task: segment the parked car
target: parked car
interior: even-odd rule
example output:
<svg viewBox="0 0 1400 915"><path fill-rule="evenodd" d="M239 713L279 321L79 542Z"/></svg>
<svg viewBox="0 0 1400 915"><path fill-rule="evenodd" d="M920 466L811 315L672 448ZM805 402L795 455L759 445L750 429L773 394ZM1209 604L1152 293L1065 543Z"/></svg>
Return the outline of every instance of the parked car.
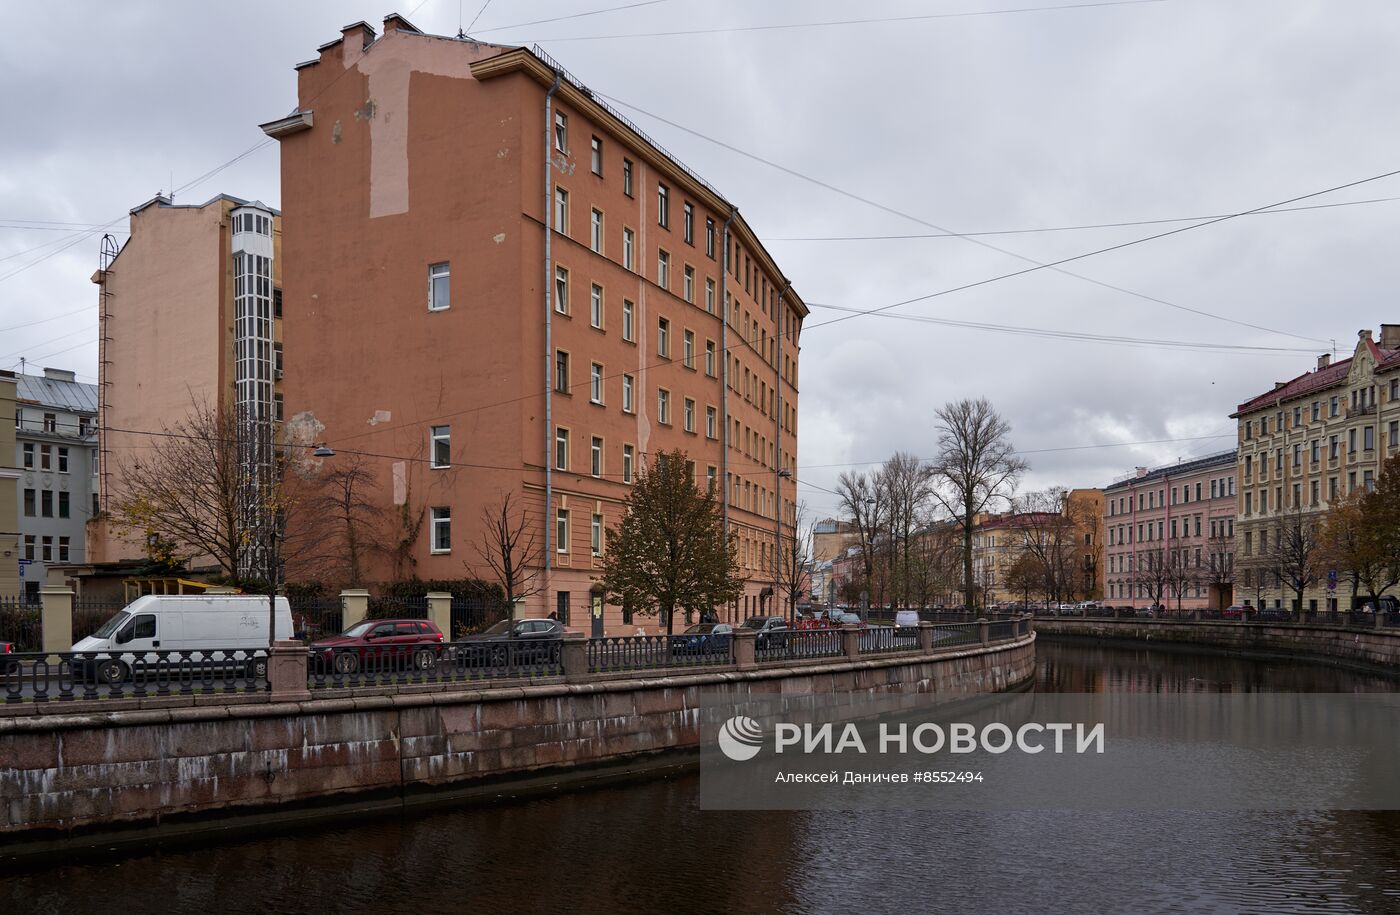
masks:
<svg viewBox="0 0 1400 915"><path fill-rule="evenodd" d="M4 654L15 653L17 650L15 643L4 641L0 641L0 654Z"/></svg>
<svg viewBox="0 0 1400 915"><path fill-rule="evenodd" d="M678 654L728 654L734 628L728 623L704 623L691 626L683 633L672 637L670 643L672 652Z"/></svg>
<svg viewBox="0 0 1400 915"><path fill-rule="evenodd" d="M756 649L779 648L786 646L788 642L787 636L789 628L785 619L780 616L755 616L745 620L743 628L757 632L755 643Z"/></svg>
<svg viewBox="0 0 1400 915"><path fill-rule="evenodd" d="M1233 605L1221 611L1221 618L1225 620L1243 620L1246 616L1249 608L1244 605Z"/></svg>
<svg viewBox="0 0 1400 915"><path fill-rule="evenodd" d="M477 635L468 636L460 641L457 651L465 656L468 666L505 666L509 664L553 664L559 662L564 628L558 620L548 619L502 620Z"/></svg>
<svg viewBox="0 0 1400 915"><path fill-rule="evenodd" d="M266 677L267 655L253 657L253 652L269 647L269 610L267 598L256 595L143 595L112 617L90 636L73 644L71 650L87 655L73 662L74 677L115 684L127 681L136 662L154 677L160 668L184 668L194 664L218 664L240 652L245 653L238 674L254 677ZM274 605L276 639L291 639L293 630L290 608L286 598L278 596Z"/></svg>
<svg viewBox="0 0 1400 915"><path fill-rule="evenodd" d="M309 650L313 665L321 670L332 670L341 674L351 674L365 667L403 666L409 665L418 670L432 669L442 655L444 636L433 622L417 619L363 620L339 635L313 643Z"/></svg>
<svg viewBox="0 0 1400 915"><path fill-rule="evenodd" d="M854 613L847 612L838 615L832 619L834 626L853 625L862 628L868 628L869 624L858 615Z"/></svg>
<svg viewBox="0 0 1400 915"><path fill-rule="evenodd" d="M896 612L895 621L895 626L899 628L918 628L920 621L918 612L914 610L900 610Z"/></svg>
<svg viewBox="0 0 1400 915"><path fill-rule="evenodd" d="M1151 607L1136 608L1135 615L1142 618L1154 618L1157 614L1157 610L1155 606L1149 606Z"/></svg>

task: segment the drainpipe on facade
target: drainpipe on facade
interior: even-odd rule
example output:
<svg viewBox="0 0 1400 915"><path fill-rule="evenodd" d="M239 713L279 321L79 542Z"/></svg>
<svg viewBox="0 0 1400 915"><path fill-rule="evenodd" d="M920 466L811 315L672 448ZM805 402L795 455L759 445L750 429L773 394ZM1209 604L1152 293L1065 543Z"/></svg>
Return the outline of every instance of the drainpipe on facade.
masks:
<svg viewBox="0 0 1400 915"><path fill-rule="evenodd" d="M553 124L552 99L561 84L561 73L556 69L553 85L546 94L544 106L544 286L544 351L546 374L544 424L545 428L546 448L544 457L545 485L543 571L544 575L543 588L547 605L551 586L550 576L553 554L553 520L552 475L554 433L552 419L553 364L552 341L552 298L553 276L552 251L553 215L552 172L552 134Z"/></svg>
<svg viewBox="0 0 1400 915"><path fill-rule="evenodd" d="M723 361L721 376L722 387L721 396L723 430L722 435L721 473L722 499L722 526L727 550L729 541L729 517L730 485L729 474L730 422L728 406L728 397L730 381L730 357L727 339L727 328L730 310L728 288L731 252L730 237L730 226L738 210L732 206L723 227L722 240L724 248L719 306L721 310L721 341L720 354Z"/></svg>
<svg viewBox="0 0 1400 915"><path fill-rule="evenodd" d="M775 543L774 566L774 601L779 601L779 576L785 557L782 541L782 516L783 512L781 487L783 474L782 421L784 400L782 387L783 381L782 362L786 315L783 304L784 294L790 287L789 281L778 292L776 308L777 328L775 371L776 382L775 441L776 455L775 470ZM787 570L788 581L798 581L797 569ZM795 601L787 613L790 622L795 618ZM794 537L798 534L795 528ZM798 558L794 555L795 564Z"/></svg>

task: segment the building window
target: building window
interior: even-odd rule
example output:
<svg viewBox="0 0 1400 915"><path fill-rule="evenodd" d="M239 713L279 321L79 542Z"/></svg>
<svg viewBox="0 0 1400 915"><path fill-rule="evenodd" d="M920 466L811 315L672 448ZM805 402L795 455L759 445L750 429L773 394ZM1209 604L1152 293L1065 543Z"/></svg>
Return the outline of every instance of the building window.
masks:
<svg viewBox="0 0 1400 915"><path fill-rule="evenodd" d="M1334 417L1338 416L1339 412L1340 401L1339 396L1335 395L1331 397L1329 404L1329 417Z"/></svg>
<svg viewBox="0 0 1400 915"><path fill-rule="evenodd" d="M23 512L25 517L35 517L37 514L37 490L30 488L25 488L23 495Z"/></svg>
<svg viewBox="0 0 1400 915"><path fill-rule="evenodd" d="M633 164L631 160L624 158L622 168L624 193L629 197L634 196L633 183Z"/></svg>
<svg viewBox="0 0 1400 915"><path fill-rule="evenodd" d="M568 468L569 446L569 430L559 426L556 430L555 443L555 468L565 472Z"/></svg>
<svg viewBox="0 0 1400 915"><path fill-rule="evenodd" d="M593 477L601 477L603 474L603 455L604 443L602 438L595 436L591 438L590 457L590 470Z"/></svg>
<svg viewBox="0 0 1400 915"><path fill-rule="evenodd" d="M31 443L24 443L22 446L22 468L28 470L33 470L35 466L35 446Z"/></svg>
<svg viewBox="0 0 1400 915"><path fill-rule="evenodd" d="M560 553L568 553L568 547L569 514L568 509L557 509L556 520L556 550ZM559 592L565 594L568 592Z"/></svg>
<svg viewBox="0 0 1400 915"><path fill-rule="evenodd" d="M601 176L603 166L602 162L603 150L602 141L594 135L591 139L591 169L594 174Z"/></svg>
<svg viewBox="0 0 1400 915"><path fill-rule="evenodd" d="M54 517L53 499L53 492L50 490L42 490L40 493L40 515L46 518L50 518Z"/></svg>
<svg viewBox="0 0 1400 915"><path fill-rule="evenodd" d="M664 318L658 318L658 354L664 357L669 357L670 331L670 323L668 319Z"/></svg>
<svg viewBox="0 0 1400 915"><path fill-rule="evenodd" d="M716 371L716 343L712 340L706 340L706 346L705 369L706 374L711 377L715 377Z"/></svg>
<svg viewBox="0 0 1400 915"><path fill-rule="evenodd" d="M53 562L53 540L52 536L41 536L41 560L45 562Z"/></svg>
<svg viewBox="0 0 1400 915"><path fill-rule="evenodd" d="M666 185L658 183L657 188L657 215L658 225L664 228L669 228L669 191Z"/></svg>
<svg viewBox="0 0 1400 915"><path fill-rule="evenodd" d="M431 552L437 554L451 552L451 511L449 507L432 507L431 512Z"/></svg>
<svg viewBox="0 0 1400 915"><path fill-rule="evenodd" d="M45 444L40 446L39 450L40 458L40 470L45 471L52 471L52 446Z"/></svg>
<svg viewBox="0 0 1400 915"><path fill-rule="evenodd" d="M694 360L695 336L693 331L687 329L683 331L683 360L686 368L695 369Z"/></svg>
<svg viewBox="0 0 1400 915"><path fill-rule="evenodd" d="M1368 493L1374 491L1374 472L1370 470L1365 470L1363 473L1363 487Z"/></svg>
<svg viewBox="0 0 1400 915"><path fill-rule="evenodd" d="M591 210L590 225L590 244L592 251L599 254L603 254L603 213L596 209Z"/></svg>
<svg viewBox="0 0 1400 915"><path fill-rule="evenodd" d="M706 255L713 259L716 257L715 240L715 223L712 218L706 217L706 238L705 247Z"/></svg>
<svg viewBox="0 0 1400 915"><path fill-rule="evenodd" d="M685 265L683 272L683 296L686 302L691 304L695 304L695 294L694 290L695 282L695 274L693 266Z"/></svg>
<svg viewBox="0 0 1400 915"><path fill-rule="evenodd" d="M441 262L429 266L429 295L428 306L431 311L447 310L450 306L450 268L448 262Z"/></svg>
<svg viewBox="0 0 1400 915"><path fill-rule="evenodd" d="M624 374L622 378L622 389L623 393L622 408L624 412L629 413L634 412L634 380L632 375Z"/></svg>
<svg viewBox="0 0 1400 915"><path fill-rule="evenodd" d="M554 228L561 234L568 236L568 191L561 187L556 187L555 198Z"/></svg>
<svg viewBox="0 0 1400 915"><path fill-rule="evenodd" d="M59 491L58 496L58 518L71 518L71 512L70 493L67 491Z"/></svg>
<svg viewBox="0 0 1400 915"><path fill-rule="evenodd" d="M564 266L556 266L555 283L555 311L561 314L568 314L569 271Z"/></svg>
<svg viewBox="0 0 1400 915"><path fill-rule="evenodd" d="M431 461L430 465L433 469L450 467L451 462L450 455L451 451L450 444L450 426L444 425L430 426L430 441Z"/></svg>
<svg viewBox="0 0 1400 915"><path fill-rule="evenodd" d="M658 259L657 282L663 289L669 290L669 276L670 260L669 253L663 250L658 250Z"/></svg>
<svg viewBox="0 0 1400 915"><path fill-rule="evenodd" d="M273 311L274 317L279 318L283 317L283 291L279 288L274 288L273 293Z"/></svg>
<svg viewBox="0 0 1400 915"><path fill-rule="evenodd" d="M706 434L707 438L714 439L716 436L716 428L717 412L715 406L706 406Z"/></svg>
<svg viewBox="0 0 1400 915"><path fill-rule="evenodd" d="M717 481L717 472L716 467L712 465L707 465L707 491L714 492Z"/></svg>
<svg viewBox="0 0 1400 915"><path fill-rule="evenodd" d="M713 278L706 278L706 290L705 303L706 311L711 314L715 314L715 299L716 287Z"/></svg>
<svg viewBox="0 0 1400 915"><path fill-rule="evenodd" d="M658 389L658 422L664 425L670 425L670 392L665 389Z"/></svg>
<svg viewBox="0 0 1400 915"><path fill-rule="evenodd" d="M688 398L684 398L683 414L684 430L691 433L695 432L695 400Z"/></svg>
<svg viewBox="0 0 1400 915"><path fill-rule="evenodd" d="M622 470L623 482L629 484L633 483L634 453L634 447L629 444L623 445L623 466Z"/></svg>
<svg viewBox="0 0 1400 915"><path fill-rule="evenodd" d="M693 217L694 219L693 205L687 200L683 205L683 236L686 243L693 245L694 241L693 234Z"/></svg>
<svg viewBox="0 0 1400 915"><path fill-rule="evenodd" d="M603 388L604 376L603 365L596 363L592 363L590 369L590 399L592 403L601 404L604 402L603 397Z"/></svg>
<svg viewBox="0 0 1400 915"><path fill-rule="evenodd" d="M624 268L630 271L635 271L635 236L633 231L629 228L623 228L623 264Z"/></svg>
<svg viewBox="0 0 1400 915"><path fill-rule="evenodd" d="M23 554L24 558L30 561L34 561L36 557L36 547L37 539L35 535L24 535L24 541Z"/></svg>
<svg viewBox="0 0 1400 915"><path fill-rule="evenodd" d="M1388 434L1388 444L1392 449L1400 445L1400 422L1395 421L1391 421L1389 425Z"/></svg>
<svg viewBox="0 0 1400 915"><path fill-rule="evenodd" d="M43 431L47 433L57 433L57 417L55 413L43 413Z"/></svg>
<svg viewBox="0 0 1400 915"><path fill-rule="evenodd" d="M622 336L625 341L631 342L635 342L635 307L632 301L624 299L623 304L623 319Z"/></svg>
<svg viewBox="0 0 1400 915"><path fill-rule="evenodd" d="M602 287L596 284L592 284L590 294L590 323L593 328L601 328L603 324L603 291Z"/></svg>
<svg viewBox="0 0 1400 915"><path fill-rule="evenodd" d="M555 367L555 391L562 394L568 394L570 390L570 368L569 364L570 356L566 351L556 350Z"/></svg>
<svg viewBox="0 0 1400 915"><path fill-rule="evenodd" d="M603 516L596 513L592 515L590 544L591 543L592 556L597 557L602 555L603 525Z"/></svg>
<svg viewBox="0 0 1400 915"><path fill-rule="evenodd" d="M70 537L61 535L58 539L59 544L58 551L58 562L66 562L70 560Z"/></svg>
<svg viewBox="0 0 1400 915"><path fill-rule="evenodd" d="M1367 451L1374 450L1375 442L1375 427L1368 425L1363 428L1363 449Z"/></svg>
<svg viewBox="0 0 1400 915"><path fill-rule="evenodd" d="M554 146L556 150L561 153L567 154L568 150L567 131L567 115L560 111L556 111L554 121Z"/></svg>

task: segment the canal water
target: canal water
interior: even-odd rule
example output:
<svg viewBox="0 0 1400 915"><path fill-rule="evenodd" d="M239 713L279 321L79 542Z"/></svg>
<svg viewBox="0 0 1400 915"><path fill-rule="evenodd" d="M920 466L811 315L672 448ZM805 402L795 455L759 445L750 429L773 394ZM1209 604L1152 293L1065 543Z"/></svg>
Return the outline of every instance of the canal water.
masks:
<svg viewBox="0 0 1400 915"><path fill-rule="evenodd" d="M966 813L701 812L696 806L698 776L692 773L546 797L275 831L259 836L57 860L22 873L0 873L0 912L410 912L415 913L824 912L1400 912L1400 812ZM1041 641L1036 689L1067 692L1318 691L1392 691L1395 681L1335 669L1225 656ZM1143 791L1152 791L1152 772L1143 772Z"/></svg>

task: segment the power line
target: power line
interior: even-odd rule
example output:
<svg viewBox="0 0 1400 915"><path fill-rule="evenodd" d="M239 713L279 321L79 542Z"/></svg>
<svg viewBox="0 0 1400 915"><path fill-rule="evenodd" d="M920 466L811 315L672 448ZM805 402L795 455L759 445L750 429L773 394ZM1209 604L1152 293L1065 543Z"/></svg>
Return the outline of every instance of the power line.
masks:
<svg viewBox="0 0 1400 915"><path fill-rule="evenodd" d="M636 2L618 6L561 16L480 30L476 34L480 35L500 31L594 16L607 13L666 3L671 0L642 0L642 2Z"/></svg>
<svg viewBox="0 0 1400 915"><path fill-rule="evenodd" d="M62 313L46 318L10 326L4 328L0 328L0 333L8 332L38 325L46 323L86 311L96 306L94 305L87 305L71 311Z"/></svg>
<svg viewBox="0 0 1400 915"><path fill-rule="evenodd" d="M1166 0L1100 0L1100 2L1087 2L1052 6L1028 7L994 10L983 10L895 17L876 17L856 19L744 26L595 35L540 39L545 42L562 42L684 36L816 28L950 19L1060 11L1166 2Z"/></svg>
<svg viewBox="0 0 1400 915"><path fill-rule="evenodd" d="M1318 196L1394 176L1400 174L1400 170L1394 170L1325 189L1293 197L1283 201L1189 225L1101 248L989 278L941 290L936 292L883 306L874 309L806 326L807 330L843 322L865 314L876 314L906 305L985 285L1107 253L1124 249L1255 213L1261 210Z"/></svg>
<svg viewBox="0 0 1400 915"><path fill-rule="evenodd" d="M605 93L594 93L614 103L742 156L824 189L890 214L966 240L971 243L1034 265L1038 268L1048 268L1067 276L1124 294L1186 312L1257 330L1314 342L1328 343L1332 341L1266 327L1183 305L1060 268L1054 264L1048 264L980 239L955 232L945 227L810 176L668 119Z"/></svg>
<svg viewBox="0 0 1400 915"><path fill-rule="evenodd" d="M1188 222L1223 218L1220 214L1199 216L1153 219L1078 225L959 233L950 232L878 235L778 237L767 237L767 242L826 242L962 238L1062 232ZM1400 196L1393 196L1352 201L1262 210L1251 214L1255 216L1353 206L1398 201Z"/></svg>
<svg viewBox="0 0 1400 915"><path fill-rule="evenodd" d="M1005 334L1134 347L1176 350L1193 350L1234 354L1281 355L1312 354L1314 349L1256 346L1241 344L1217 343L1108 335L1001 324L994 324L947 319L928 315L897 314L889 312L870 312L854 308L808 302L808 306L860 315L870 314L874 316Z"/></svg>
<svg viewBox="0 0 1400 915"><path fill-rule="evenodd" d="M1089 450L1173 443L1206 441L1235 436L1235 432L1231 431L1214 435L1170 438L1124 442L1112 442L1018 450L1013 453L1020 455L1052 453L1080 450ZM822 464L798 465L798 470L828 469L883 464L886 460L871 460ZM931 458L919 458L920 461L931 461Z"/></svg>

